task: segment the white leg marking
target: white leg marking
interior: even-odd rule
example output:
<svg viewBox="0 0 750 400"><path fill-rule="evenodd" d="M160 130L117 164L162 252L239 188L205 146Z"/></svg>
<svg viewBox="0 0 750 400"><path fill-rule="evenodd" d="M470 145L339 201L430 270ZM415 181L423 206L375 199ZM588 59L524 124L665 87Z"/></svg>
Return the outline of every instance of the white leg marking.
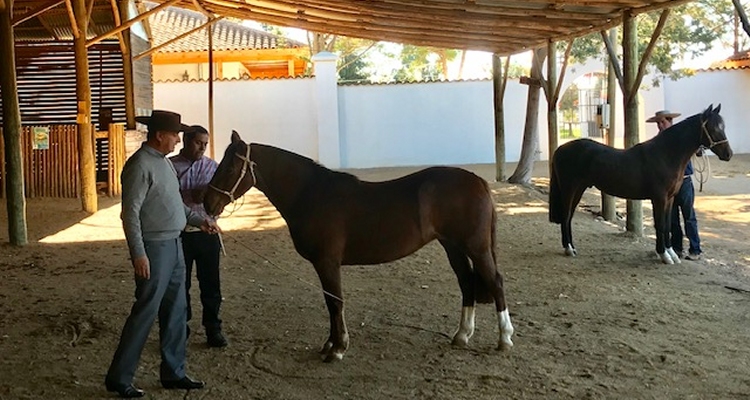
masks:
<svg viewBox="0 0 750 400"><path fill-rule="evenodd" d="M659 256L661 260L664 264L674 264L674 262L671 257L665 249L665 252L661 254L659 254Z"/></svg>
<svg viewBox="0 0 750 400"><path fill-rule="evenodd" d="M460 324L455 334L454 333L452 344L457 346L466 347L471 336L473 335L475 327L475 306L464 306L462 308Z"/></svg>
<svg viewBox="0 0 750 400"><path fill-rule="evenodd" d="M498 312L499 324L500 336L498 344L498 349L503 350L509 350L513 345L511 338L514 332L514 330L511 321L507 307L504 311Z"/></svg>
<svg viewBox="0 0 750 400"><path fill-rule="evenodd" d="M564 249L565 255L574 257L577 255L577 251L573 248L572 244L567 244L565 248Z"/></svg>
<svg viewBox="0 0 750 400"><path fill-rule="evenodd" d="M666 249L667 254L671 257L672 261L676 264L681 264L681 261L679 257L673 249L673 248L670 247Z"/></svg>

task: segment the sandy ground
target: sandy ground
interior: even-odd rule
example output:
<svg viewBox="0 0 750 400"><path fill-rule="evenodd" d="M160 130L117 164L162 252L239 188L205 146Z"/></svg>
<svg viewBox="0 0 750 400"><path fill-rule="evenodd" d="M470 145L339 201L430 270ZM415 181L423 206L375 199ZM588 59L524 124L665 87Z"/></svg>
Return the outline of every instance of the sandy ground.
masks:
<svg viewBox="0 0 750 400"><path fill-rule="evenodd" d="M611 224L596 219L599 199L595 191L586 194L573 226L579 252L578 258L563 257L559 242L559 227L547 222L545 163L540 163L533 188L492 182L497 203L499 268L505 274L507 295L516 331L514 349L507 353L496 352L497 320L491 306L480 306L477 315L477 329L468 349L454 349L449 343L460 316L460 291L441 247L434 242L403 260L379 266L347 267L343 270L350 348L342 363L323 364L316 353L328 333L328 319L318 281L311 266L295 252L284 223L262 194L253 190L232 214L222 219L227 256L223 259L224 322L230 345L224 349L207 349L198 320L190 322L194 333L189 342L188 373L207 382L205 390L187 392L162 390L158 382L159 344L155 329L143 355L135 382L152 398L165 399L598 399L745 399L750 391L750 318L749 237L750 209L750 156L738 155L729 164L713 159L711 177L696 200L705 259L667 267L657 262L650 219L645 222L647 237L636 239L622 230L623 223ZM81 212L79 200L31 199L28 203L29 245L22 248L0 245L0 399L85 399L112 398L103 388L103 378L132 299L134 285L118 217L119 199L100 198L101 211L90 217ZM367 181L400 176L414 168L352 171ZM491 182L495 174L491 165L466 166ZM7 228L1 229L0 241L7 244Z"/></svg>

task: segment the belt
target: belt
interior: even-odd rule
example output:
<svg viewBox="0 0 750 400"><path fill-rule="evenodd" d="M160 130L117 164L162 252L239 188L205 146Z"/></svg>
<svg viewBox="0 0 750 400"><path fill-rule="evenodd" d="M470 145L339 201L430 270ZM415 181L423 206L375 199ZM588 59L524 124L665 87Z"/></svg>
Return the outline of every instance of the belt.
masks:
<svg viewBox="0 0 750 400"><path fill-rule="evenodd" d="M183 231L187 233L202 232L200 228L191 225L187 225Z"/></svg>
<svg viewBox="0 0 750 400"><path fill-rule="evenodd" d="M686 179L691 178L691 175L684 175L683 179Z"/></svg>

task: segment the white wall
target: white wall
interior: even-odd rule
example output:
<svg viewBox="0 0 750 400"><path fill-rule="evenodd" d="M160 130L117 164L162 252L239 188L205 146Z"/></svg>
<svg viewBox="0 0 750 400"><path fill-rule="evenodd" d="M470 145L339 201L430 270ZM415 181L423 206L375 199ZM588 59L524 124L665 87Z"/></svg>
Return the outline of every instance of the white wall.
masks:
<svg viewBox="0 0 750 400"><path fill-rule="evenodd" d="M270 80L220 81L214 83L215 159L221 159L233 128L246 140L274 145L318 160L322 149L340 159L323 161L331 167L351 168L486 163L494 163L494 131L492 85L490 80L476 81L373 85L343 85L332 91L338 95L324 96L337 102L336 107L321 107L321 83L335 81L326 77ZM743 108L750 90L750 70L705 72L677 81L665 80L658 86L650 86L652 78L646 76L639 100L641 120L640 133L641 141L652 137L657 131L654 124L646 124L645 119L656 111L667 108L687 116L700 112L711 103L721 103L728 137L736 153L750 153L750 139L742 130L750 121L750 115ZM184 123L208 126L208 90L206 82L154 83L155 108L174 110L183 114ZM513 162L520 158L528 87L513 80L508 82L505 98L506 161ZM604 71L605 65L600 61L592 61L586 65L570 67L563 83L562 92L578 77L588 72ZM542 98L539 117L540 159L547 159L547 138L546 103ZM623 133L622 96L618 90L617 105L616 138L621 147ZM329 137L338 139L338 144L319 143ZM339 132L330 132L333 126Z"/></svg>
<svg viewBox="0 0 750 400"><path fill-rule="evenodd" d="M220 159L229 144L232 130L236 130L244 140L269 144L284 148L317 159L317 133L312 94L314 81L309 79L296 79L235 81L220 81L214 83L214 158ZM208 129L208 86L206 82L154 83L154 108L172 110L182 114L183 122L187 124L200 124Z"/></svg>
<svg viewBox="0 0 750 400"><path fill-rule="evenodd" d="M746 130L750 123L750 112L748 112L747 105L750 101L750 70L746 69L739 70L725 70L700 72L691 77L683 78L677 81L668 80L664 82L665 102L666 108L676 112L681 112L683 117L688 116L701 112L711 104L715 106L721 104L721 114L725 123L725 132L731 146L735 153L750 153L750 138Z"/></svg>

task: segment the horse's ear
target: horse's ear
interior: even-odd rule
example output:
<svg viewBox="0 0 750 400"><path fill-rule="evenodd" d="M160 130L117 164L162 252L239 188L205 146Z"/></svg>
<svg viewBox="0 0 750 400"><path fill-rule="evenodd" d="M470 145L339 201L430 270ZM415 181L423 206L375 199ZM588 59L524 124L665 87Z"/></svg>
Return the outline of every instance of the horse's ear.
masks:
<svg viewBox="0 0 750 400"><path fill-rule="evenodd" d="M238 133L234 130L232 130L231 141L232 145L233 144L242 140L241 139Z"/></svg>
<svg viewBox="0 0 750 400"><path fill-rule="evenodd" d="M714 113L719 114L719 113L721 109L721 104L720 104L714 109Z"/></svg>

